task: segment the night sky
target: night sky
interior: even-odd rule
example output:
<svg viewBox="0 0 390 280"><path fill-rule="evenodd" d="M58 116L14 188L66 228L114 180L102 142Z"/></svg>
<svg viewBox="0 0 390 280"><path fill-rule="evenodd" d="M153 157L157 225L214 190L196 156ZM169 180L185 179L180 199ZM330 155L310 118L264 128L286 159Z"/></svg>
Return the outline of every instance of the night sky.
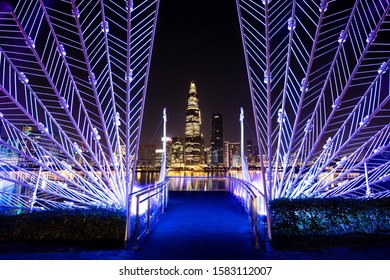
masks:
<svg viewBox="0 0 390 280"><path fill-rule="evenodd" d="M210 141L210 114L218 112L223 115L224 141L239 141L240 129L239 119L240 107L244 107L246 122L246 134L255 141L255 133L253 125L253 117L243 51L235 1L217 0L210 1L202 0L161 0L160 7L145 108L141 140L141 144L159 143L162 135L162 108L167 107L167 133L168 137L184 136L185 113L189 87L192 80L196 83L202 119L202 131L207 145Z"/></svg>

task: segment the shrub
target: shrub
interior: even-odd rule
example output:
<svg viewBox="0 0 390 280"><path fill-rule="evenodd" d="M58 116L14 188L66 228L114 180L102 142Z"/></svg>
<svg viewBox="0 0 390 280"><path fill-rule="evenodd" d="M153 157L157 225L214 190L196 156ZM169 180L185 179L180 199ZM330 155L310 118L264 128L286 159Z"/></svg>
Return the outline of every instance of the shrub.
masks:
<svg viewBox="0 0 390 280"><path fill-rule="evenodd" d="M390 230L390 199L361 200L334 198L328 199L296 199L292 200L284 199L278 199L270 202L270 207L272 218L272 226L273 234L277 236L289 236L287 237L310 235L339 235L357 233L372 234Z"/></svg>
<svg viewBox="0 0 390 280"><path fill-rule="evenodd" d="M12 216L0 215L0 240L17 241L53 241L68 242L97 243L101 244L122 242L124 237L126 219L124 211L95 208L92 209L54 210L20 214Z"/></svg>

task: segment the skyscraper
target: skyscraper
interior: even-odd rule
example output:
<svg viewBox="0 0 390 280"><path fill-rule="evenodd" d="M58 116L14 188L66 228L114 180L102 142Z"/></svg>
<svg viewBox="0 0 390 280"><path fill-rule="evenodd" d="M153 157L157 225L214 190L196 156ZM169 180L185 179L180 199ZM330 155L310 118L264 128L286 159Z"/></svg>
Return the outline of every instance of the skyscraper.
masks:
<svg viewBox="0 0 390 280"><path fill-rule="evenodd" d="M217 166L223 166L223 129L222 114L218 113L211 114L211 164Z"/></svg>
<svg viewBox="0 0 390 280"><path fill-rule="evenodd" d="M184 163L184 141L183 137L174 137L172 138L171 155L171 167L176 168L178 168L183 167Z"/></svg>
<svg viewBox="0 0 390 280"><path fill-rule="evenodd" d="M199 107L199 101L197 95L196 84L192 81L190 85L188 96L188 101L186 110L185 121L185 165L197 165L202 164L203 152L202 144L201 121L201 115Z"/></svg>

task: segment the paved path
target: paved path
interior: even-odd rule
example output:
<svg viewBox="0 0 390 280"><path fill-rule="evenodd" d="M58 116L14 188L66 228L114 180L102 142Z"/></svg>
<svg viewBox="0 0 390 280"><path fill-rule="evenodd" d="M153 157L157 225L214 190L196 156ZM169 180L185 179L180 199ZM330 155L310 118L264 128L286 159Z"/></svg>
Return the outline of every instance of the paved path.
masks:
<svg viewBox="0 0 390 280"><path fill-rule="evenodd" d="M136 259L140 260L157 259L180 260L247 259L295 259L347 259L351 260L362 259L390 259L390 245L381 243L344 247L337 247L315 250L276 250L269 247L258 250L254 249L254 240L248 217L239 203L231 194L223 192L177 192L170 194L170 202L165 214L161 216L160 221L153 228L149 236L143 239L138 250L108 249L87 248L78 246L22 243L0 243L0 259L23 259L27 260L36 259L60 259L64 260L73 259L93 260L98 259Z"/></svg>

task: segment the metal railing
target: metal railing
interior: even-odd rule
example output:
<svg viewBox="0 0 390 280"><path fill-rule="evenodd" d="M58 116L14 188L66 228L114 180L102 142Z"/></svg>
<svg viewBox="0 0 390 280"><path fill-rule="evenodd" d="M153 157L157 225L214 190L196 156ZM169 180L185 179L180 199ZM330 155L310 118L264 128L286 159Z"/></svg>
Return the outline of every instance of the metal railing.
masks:
<svg viewBox="0 0 390 280"><path fill-rule="evenodd" d="M232 177L229 177L229 181L228 188L229 192L235 195L237 199L239 199L241 203L244 207L246 212L249 216L251 223L252 230L255 238L255 248L259 250L259 236L258 213L258 196L255 192L255 187L248 182L244 181L244 180ZM259 192L260 196L262 194Z"/></svg>
<svg viewBox="0 0 390 280"><path fill-rule="evenodd" d="M134 213L132 213L131 217L135 222L130 224L134 225L133 232L133 245L134 249L138 249L138 242L142 237L145 233L148 234L153 223L157 221L159 216L164 213L164 209L167 207L168 199L168 191L167 180L159 183L152 187L142 190L136 192L131 194L132 199L135 203L135 209Z"/></svg>

